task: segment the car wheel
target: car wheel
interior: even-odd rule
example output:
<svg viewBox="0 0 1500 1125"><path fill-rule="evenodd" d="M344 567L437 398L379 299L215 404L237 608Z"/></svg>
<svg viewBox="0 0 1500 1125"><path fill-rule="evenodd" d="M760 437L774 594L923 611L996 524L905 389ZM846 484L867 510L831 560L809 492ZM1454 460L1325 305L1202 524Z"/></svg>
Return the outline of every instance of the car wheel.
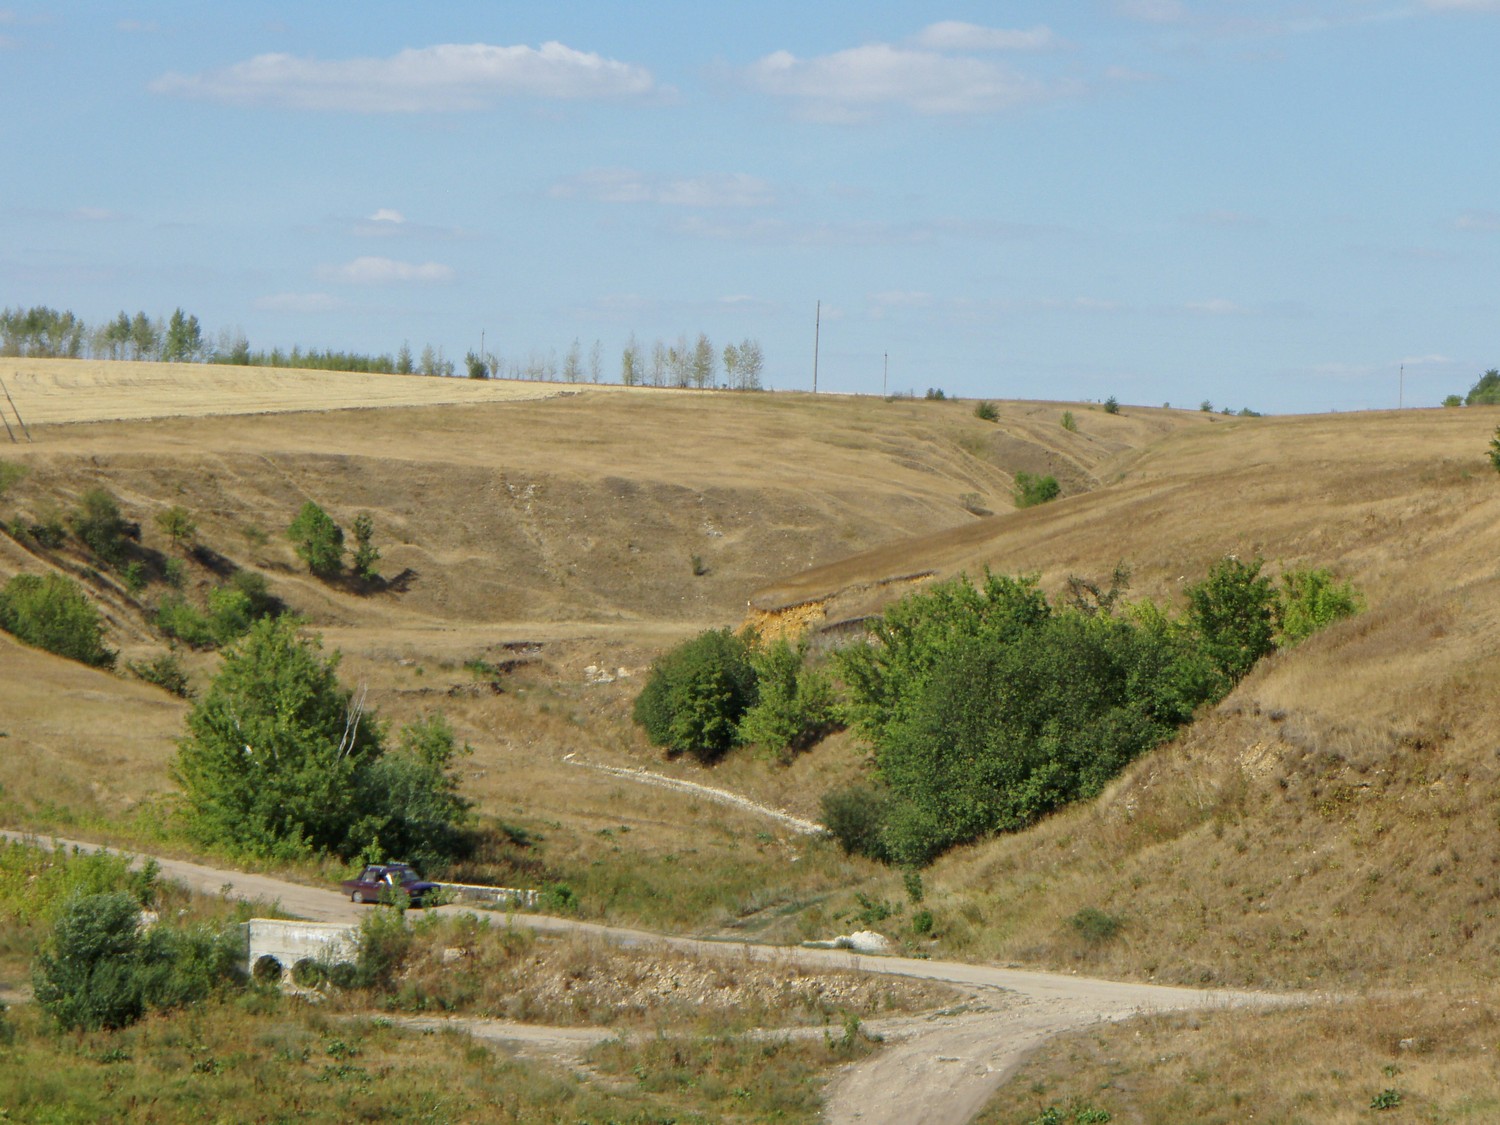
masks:
<svg viewBox="0 0 1500 1125"><path fill-rule="evenodd" d="M363 892L359 890L354 890L351 895L351 901L356 904L363 904L365 900L364 897Z"/></svg>

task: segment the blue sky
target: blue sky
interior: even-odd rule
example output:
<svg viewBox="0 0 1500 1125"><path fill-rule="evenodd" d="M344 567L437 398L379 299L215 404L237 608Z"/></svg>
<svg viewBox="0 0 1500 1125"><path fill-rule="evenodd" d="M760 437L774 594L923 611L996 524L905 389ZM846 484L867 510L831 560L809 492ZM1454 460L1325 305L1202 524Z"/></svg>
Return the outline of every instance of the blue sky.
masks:
<svg viewBox="0 0 1500 1125"><path fill-rule="evenodd" d="M97 323L122 310L197 314L208 335L238 327L253 345L386 352L433 343L455 360L481 343L511 364L600 346L611 379L626 340L759 340L773 388L811 387L815 304L822 303L820 390L880 393L887 354L890 391L943 387L949 394L1228 406L1279 412L1395 407L1403 364L1406 405L1434 405L1500 362L1500 104L1494 79L1500 0L1105 0L1071 3L536 3L68 3L0 7L0 306L52 304Z"/></svg>

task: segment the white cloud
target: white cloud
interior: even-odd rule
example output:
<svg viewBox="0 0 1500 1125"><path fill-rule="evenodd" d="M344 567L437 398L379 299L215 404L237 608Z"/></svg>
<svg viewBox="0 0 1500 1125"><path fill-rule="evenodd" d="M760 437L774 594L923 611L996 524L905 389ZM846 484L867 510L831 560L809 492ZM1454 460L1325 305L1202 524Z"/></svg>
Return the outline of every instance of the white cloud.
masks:
<svg viewBox="0 0 1500 1125"><path fill-rule="evenodd" d="M775 197L771 185L765 180L743 173L715 173L693 178L661 178L649 177L628 169L594 169L554 184L549 193L555 198L584 198L607 203L652 203L667 206L701 207L759 207L773 204Z"/></svg>
<svg viewBox="0 0 1500 1125"><path fill-rule="evenodd" d="M364 256L342 265L319 269L319 277L352 284L373 285L396 283L434 283L451 281L455 275L451 267L435 262L416 264L383 257Z"/></svg>
<svg viewBox="0 0 1500 1125"><path fill-rule="evenodd" d="M755 62L745 71L748 82L763 92L799 102L802 116L812 120L838 123L862 120L878 107L901 106L926 115L951 115L995 112L1040 99L1050 92L1042 83L993 62L883 44L870 44L804 60L780 50Z"/></svg>
<svg viewBox="0 0 1500 1125"><path fill-rule="evenodd" d="M639 97L657 90L649 70L549 41L540 47L447 44L402 51L392 57L324 60L269 53L214 71L195 74L167 73L148 84L154 93L240 105L267 105L285 108L386 113L476 110L505 97L521 96L570 100Z"/></svg>
<svg viewBox="0 0 1500 1125"><path fill-rule="evenodd" d="M1056 45L1057 41L1051 29L1041 25L1028 30L1017 30L994 28L958 21L942 21L925 27L916 38L916 42L923 47L943 51L1007 50L1028 51L1047 49Z"/></svg>
<svg viewBox="0 0 1500 1125"><path fill-rule="evenodd" d="M369 216L369 221L376 223L386 223L398 225L406 222L404 215L399 211L382 207Z"/></svg>
<svg viewBox="0 0 1500 1125"><path fill-rule="evenodd" d="M81 206L68 213L67 217L77 221L93 223L112 222L120 221L124 217L121 213L105 208Z"/></svg>
<svg viewBox="0 0 1500 1125"><path fill-rule="evenodd" d="M281 293L264 296L255 300L254 304L257 309L268 311L300 313L315 313L333 311L343 307L343 303L330 295L323 293Z"/></svg>

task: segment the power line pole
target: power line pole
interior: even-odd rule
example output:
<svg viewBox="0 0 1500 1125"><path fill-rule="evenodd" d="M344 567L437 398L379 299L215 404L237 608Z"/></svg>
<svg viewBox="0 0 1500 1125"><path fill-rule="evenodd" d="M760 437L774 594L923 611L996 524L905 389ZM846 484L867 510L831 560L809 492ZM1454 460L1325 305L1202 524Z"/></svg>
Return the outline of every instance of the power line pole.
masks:
<svg viewBox="0 0 1500 1125"><path fill-rule="evenodd" d="M815 321L815 345L812 393L817 394L818 374L818 365L820 338L820 319L821 303L819 299L816 306Z"/></svg>
<svg viewBox="0 0 1500 1125"><path fill-rule="evenodd" d="M1404 363L1400 368L1400 373L1398 387L1398 410L1404 408Z"/></svg>
<svg viewBox="0 0 1500 1125"><path fill-rule="evenodd" d="M887 397L888 369L888 351L884 355L882 386L882 398Z"/></svg>

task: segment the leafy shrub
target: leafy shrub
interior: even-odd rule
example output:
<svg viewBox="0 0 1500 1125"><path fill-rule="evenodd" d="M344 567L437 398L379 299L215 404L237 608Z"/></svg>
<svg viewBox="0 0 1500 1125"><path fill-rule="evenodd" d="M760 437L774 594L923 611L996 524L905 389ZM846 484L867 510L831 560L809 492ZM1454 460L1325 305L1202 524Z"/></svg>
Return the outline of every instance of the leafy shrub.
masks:
<svg viewBox="0 0 1500 1125"><path fill-rule="evenodd" d="M738 724L737 737L739 742L758 745L784 762L789 761L792 754L807 747L828 731L835 721L836 710L832 682L824 672L808 665L805 649L792 647L783 637L765 647L750 650L750 663L755 673L756 701L745 712Z"/></svg>
<svg viewBox="0 0 1500 1125"><path fill-rule="evenodd" d="M0 592L0 627L25 643L97 667L112 667L117 654L104 647L102 618L81 587L71 579L56 574L40 575L16 575Z"/></svg>
<svg viewBox="0 0 1500 1125"><path fill-rule="evenodd" d="M1276 644L1283 646L1293 645L1336 621L1357 614L1362 607L1362 599L1349 582L1339 583L1329 570L1318 568L1289 570L1283 574L1276 613L1277 627Z"/></svg>
<svg viewBox="0 0 1500 1125"><path fill-rule="evenodd" d="M880 830L881 847L895 862L923 865L948 847L995 830L1013 830L1072 800L1094 796L1130 759L1169 736L1220 684L1195 635L1148 607L1124 617L1051 609L1032 578L1014 579L987 574L982 588L960 579L903 599L872 624L875 643L846 650L839 656L854 716L874 746L877 768L891 795Z"/></svg>
<svg viewBox="0 0 1500 1125"><path fill-rule="evenodd" d="M997 422L999 417L998 410L992 402L986 401L979 401L974 408L974 413L975 417L981 420L991 422Z"/></svg>
<svg viewBox="0 0 1500 1125"><path fill-rule="evenodd" d="M1444 397L1441 404L1444 408L1459 407L1464 406L1464 401L1462 396L1455 394L1451 394Z"/></svg>
<svg viewBox="0 0 1500 1125"><path fill-rule="evenodd" d="M170 593L163 597L157 607L153 623L165 636L196 648L212 647L216 642L214 631L208 617L177 593Z"/></svg>
<svg viewBox="0 0 1500 1125"><path fill-rule="evenodd" d="M1497 427L1494 435L1491 440L1488 455L1489 460L1497 472L1500 472L1500 427Z"/></svg>
<svg viewBox="0 0 1500 1125"><path fill-rule="evenodd" d="M472 805L458 794L458 780L450 770L456 757L473 752L469 746L457 747L452 729L443 716L435 715L402 728L398 748L371 761L361 783L371 821L364 830L371 838L365 849L387 856L400 856L428 873L465 851L466 841L463 828Z"/></svg>
<svg viewBox="0 0 1500 1125"><path fill-rule="evenodd" d="M66 1029L94 1030L125 1027L150 1009L169 1009L193 1003L239 981L239 948L237 934L199 925L182 931L161 925L142 933L139 902L125 890L73 896L65 903L32 971L35 1000Z"/></svg>
<svg viewBox="0 0 1500 1125"><path fill-rule="evenodd" d="M1061 424L1064 429L1069 432L1077 432L1077 425L1072 411L1064 411L1061 418Z"/></svg>
<svg viewBox="0 0 1500 1125"><path fill-rule="evenodd" d="M122 516L117 499L108 491L102 488L93 488L84 493L80 500L80 505L71 518L71 525L75 533L97 557L111 565L117 565L122 562L126 549L126 522Z"/></svg>
<svg viewBox="0 0 1500 1125"><path fill-rule="evenodd" d="M944 391L940 388L936 388L928 387L925 394L925 399L932 401L944 401L947 397Z"/></svg>
<svg viewBox="0 0 1500 1125"><path fill-rule="evenodd" d="M66 528L62 515L50 508L38 514L26 528L26 534L41 547L51 550L59 548L66 539Z"/></svg>
<svg viewBox="0 0 1500 1125"><path fill-rule="evenodd" d="M1104 401L1103 406L1104 412L1110 414L1118 414L1120 409L1118 401L1115 396L1111 395Z"/></svg>
<svg viewBox="0 0 1500 1125"><path fill-rule="evenodd" d="M182 698L191 698L192 694L187 675L175 653L168 652L149 661L137 662L130 662L127 666L130 672L145 682L152 684Z"/></svg>
<svg viewBox="0 0 1500 1125"><path fill-rule="evenodd" d="M1201 636L1205 649L1227 682L1226 688L1238 682L1259 659L1273 650L1276 595L1269 578L1261 574L1263 562L1258 558L1247 564L1230 555L1216 563L1203 581L1188 587L1188 620Z"/></svg>
<svg viewBox="0 0 1500 1125"><path fill-rule="evenodd" d="M875 785L859 784L824 793L821 799L821 822L847 855L862 855L885 863L891 857L883 839L892 797L887 790Z"/></svg>
<svg viewBox="0 0 1500 1125"><path fill-rule="evenodd" d="M922 936L931 934L935 926L935 919L931 910L924 908L914 913L912 917L912 927L913 933Z"/></svg>
<svg viewBox="0 0 1500 1125"><path fill-rule="evenodd" d="M197 525L188 509L179 505L174 505L156 514L155 521L159 529L173 544L179 548L191 542L197 533Z"/></svg>
<svg viewBox="0 0 1500 1125"><path fill-rule="evenodd" d="M147 576L145 568L139 561L130 561L124 568L122 572L122 578L127 591L133 596L139 594L145 587L147 583Z"/></svg>
<svg viewBox="0 0 1500 1125"><path fill-rule="evenodd" d="M728 629L706 631L672 650L654 662L646 684L634 703L634 720L644 728L649 740L673 753L690 753L706 763L718 759L736 743L740 720L756 700L756 679L746 642Z"/></svg>
<svg viewBox="0 0 1500 1125"><path fill-rule="evenodd" d="M577 914L581 906L580 898L568 883L558 882L546 886L539 897L539 908L544 912L556 914Z"/></svg>
<svg viewBox="0 0 1500 1125"><path fill-rule="evenodd" d="M140 947L140 905L124 891L76 897L66 905L38 959L33 972L34 1000L66 1029L92 1030L123 1027L138 1020L144 1011L144 995L137 972Z"/></svg>
<svg viewBox="0 0 1500 1125"><path fill-rule="evenodd" d="M291 974L293 982L301 988L318 988L326 982L328 977L328 968L321 960L308 957L300 959L294 963Z"/></svg>
<svg viewBox="0 0 1500 1125"><path fill-rule="evenodd" d="M284 968L281 962L271 954L264 954L256 960L252 968L252 977L257 983L265 985L280 983L284 973Z"/></svg>
<svg viewBox="0 0 1500 1125"><path fill-rule="evenodd" d="M1015 475L1014 498L1017 508L1027 508L1051 501L1060 494L1060 487L1056 478L1050 475L1034 475L1024 471L1018 471Z"/></svg>
<svg viewBox="0 0 1500 1125"><path fill-rule="evenodd" d="M1109 940L1118 934L1123 925L1119 918L1093 907L1084 907L1069 919L1069 924L1073 930L1091 944L1096 944Z"/></svg>
<svg viewBox="0 0 1500 1125"><path fill-rule="evenodd" d="M325 576L337 574L342 566L344 547L344 532L316 502L307 501L287 530L299 558L303 560L314 574Z"/></svg>

